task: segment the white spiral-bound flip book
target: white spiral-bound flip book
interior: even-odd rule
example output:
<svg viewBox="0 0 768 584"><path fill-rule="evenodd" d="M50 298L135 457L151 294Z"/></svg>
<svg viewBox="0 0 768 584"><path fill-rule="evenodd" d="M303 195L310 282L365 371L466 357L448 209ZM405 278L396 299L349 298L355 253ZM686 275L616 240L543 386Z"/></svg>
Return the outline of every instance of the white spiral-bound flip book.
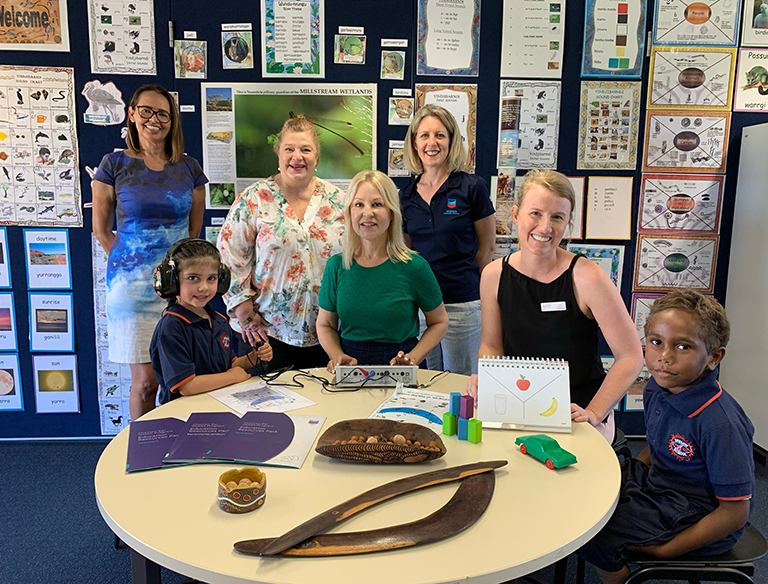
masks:
<svg viewBox="0 0 768 584"><path fill-rule="evenodd" d="M478 393L477 416L482 422L483 427L531 430L554 432L571 432L569 371L568 362L563 360L507 357L479 358L478 373Z"/></svg>

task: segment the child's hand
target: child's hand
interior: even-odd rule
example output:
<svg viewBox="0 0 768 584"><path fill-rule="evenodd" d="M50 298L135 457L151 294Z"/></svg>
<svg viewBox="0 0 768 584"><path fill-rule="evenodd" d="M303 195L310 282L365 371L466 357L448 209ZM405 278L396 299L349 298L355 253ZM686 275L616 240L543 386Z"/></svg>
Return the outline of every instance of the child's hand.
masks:
<svg viewBox="0 0 768 584"><path fill-rule="evenodd" d="M271 361L273 357L273 351L271 346L268 342L264 342L255 350L257 358L261 361Z"/></svg>
<svg viewBox="0 0 768 584"><path fill-rule="evenodd" d="M231 384L238 383L250 379L251 375L243 368L238 366L233 366L229 371L229 373L232 377Z"/></svg>

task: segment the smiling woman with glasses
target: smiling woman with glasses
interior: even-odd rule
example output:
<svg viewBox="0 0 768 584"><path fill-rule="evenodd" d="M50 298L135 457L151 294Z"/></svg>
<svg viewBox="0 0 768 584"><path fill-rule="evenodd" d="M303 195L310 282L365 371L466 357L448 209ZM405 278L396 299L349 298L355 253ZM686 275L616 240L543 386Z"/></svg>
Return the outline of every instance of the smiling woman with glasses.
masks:
<svg viewBox="0 0 768 584"><path fill-rule="evenodd" d="M94 234L108 254L107 271L107 309L109 358L113 363L130 363L131 375L130 414L134 420L154 407L158 385L150 364L149 345L154 329L166 303L155 295L152 284L152 272L162 259L167 249L176 241L188 237L198 237L202 226L207 178L196 160L184 154L184 144L178 110L175 101L168 91L159 85L144 85L133 94L128 110L126 149L108 154L103 159L92 181ZM112 230L116 215L117 221L116 234Z"/></svg>

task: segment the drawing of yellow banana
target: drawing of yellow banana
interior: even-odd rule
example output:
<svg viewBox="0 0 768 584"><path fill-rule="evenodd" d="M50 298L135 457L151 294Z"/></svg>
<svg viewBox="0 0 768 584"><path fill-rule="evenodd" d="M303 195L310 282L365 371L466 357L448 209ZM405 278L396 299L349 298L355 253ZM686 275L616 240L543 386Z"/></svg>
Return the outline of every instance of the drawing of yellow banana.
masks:
<svg viewBox="0 0 768 584"><path fill-rule="evenodd" d="M546 410L545 411L540 413L541 416L550 416L554 414L557 409L558 403L557 405L557 400L553 397L551 406Z"/></svg>

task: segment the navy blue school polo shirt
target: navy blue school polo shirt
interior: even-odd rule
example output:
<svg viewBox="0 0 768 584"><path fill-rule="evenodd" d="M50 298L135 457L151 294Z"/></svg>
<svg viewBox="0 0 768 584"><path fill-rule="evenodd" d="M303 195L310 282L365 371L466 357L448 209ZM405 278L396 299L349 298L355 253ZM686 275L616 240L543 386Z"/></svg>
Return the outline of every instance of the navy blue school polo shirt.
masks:
<svg viewBox="0 0 768 584"><path fill-rule="evenodd" d="M718 500L731 501L750 499L750 509L754 506L753 494L755 490L753 452L754 427L736 400L719 385L716 370L708 373L701 382L677 394L671 394L650 378L644 392L644 403L647 439L651 450L651 465L648 477L649 484L662 489L670 489L687 494L688 498L710 511L717 507ZM736 540L740 535L740 530L734 534Z"/></svg>
<svg viewBox="0 0 768 584"><path fill-rule="evenodd" d="M151 364L160 386L159 399L160 403L166 403L181 396L177 390L178 386L198 375L226 372L237 357L233 350L232 330L225 317L206 304L205 310L211 318L211 324L204 318L177 304L168 304L151 338L150 351Z"/></svg>
<svg viewBox="0 0 768 584"><path fill-rule="evenodd" d="M485 181L480 177L462 172L452 172L433 197L429 205L421 198L416 188L420 176L411 181L400 193L404 232L410 237L412 247L428 261L438 281L446 304L469 302L479 299L480 270L475 261L478 245L473 223L493 214L494 210Z"/></svg>

